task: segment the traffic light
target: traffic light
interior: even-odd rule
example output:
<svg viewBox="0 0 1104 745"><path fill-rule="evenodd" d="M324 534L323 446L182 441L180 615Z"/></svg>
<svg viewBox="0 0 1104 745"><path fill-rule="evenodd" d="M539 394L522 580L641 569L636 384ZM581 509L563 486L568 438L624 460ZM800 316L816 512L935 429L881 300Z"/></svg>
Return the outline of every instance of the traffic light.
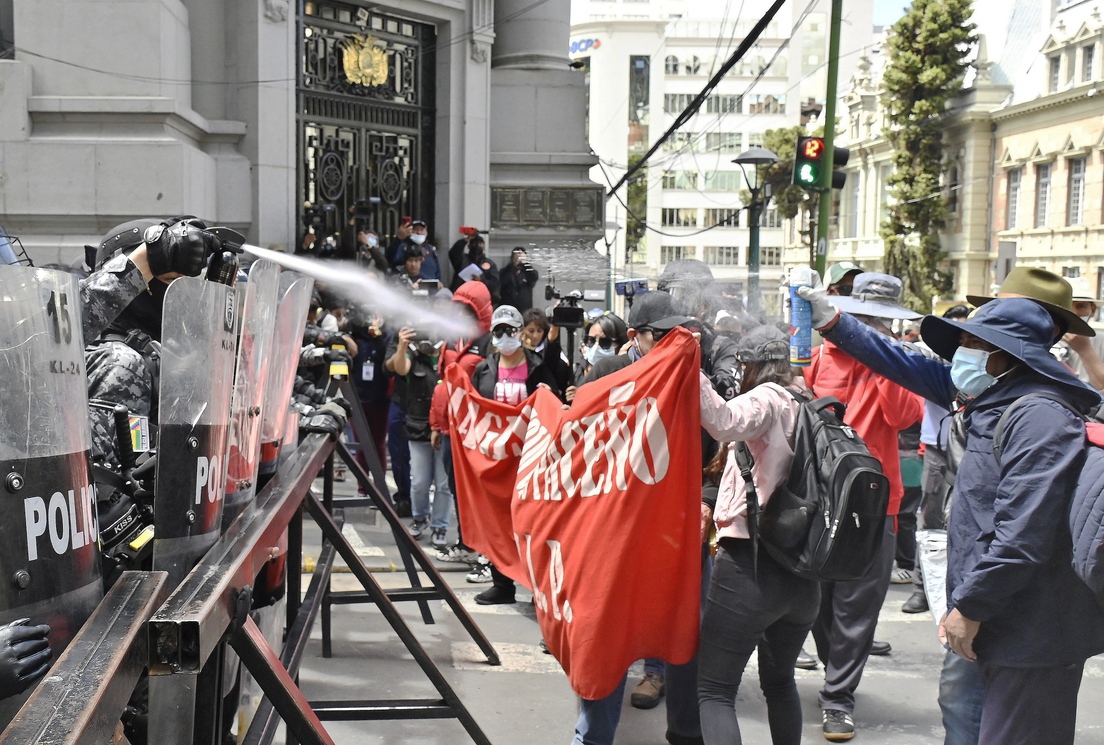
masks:
<svg viewBox="0 0 1104 745"><path fill-rule="evenodd" d="M821 161L824 151L824 143L822 138L814 137L798 137L795 155L792 184L814 191L820 183Z"/></svg>
<svg viewBox="0 0 1104 745"><path fill-rule="evenodd" d="M792 184L814 191L818 189L824 164L825 144L822 137L798 137L795 155ZM845 148L833 148L833 168L842 168L849 160L849 150ZM843 188L846 180L846 173L833 169L831 187L835 189Z"/></svg>

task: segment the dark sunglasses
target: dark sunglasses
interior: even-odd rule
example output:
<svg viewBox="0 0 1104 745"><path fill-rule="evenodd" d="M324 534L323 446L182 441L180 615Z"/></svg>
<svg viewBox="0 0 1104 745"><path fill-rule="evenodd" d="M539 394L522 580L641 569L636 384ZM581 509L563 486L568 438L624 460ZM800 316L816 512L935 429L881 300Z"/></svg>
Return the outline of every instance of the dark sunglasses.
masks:
<svg viewBox="0 0 1104 745"><path fill-rule="evenodd" d="M613 338L605 337L599 338L591 336L584 337L584 345L587 347L592 347L597 342L602 349L608 349L613 346L614 342Z"/></svg>
<svg viewBox="0 0 1104 745"><path fill-rule="evenodd" d="M494 338L501 338L504 336L508 336L512 337L517 335L519 333L519 329L509 326L498 326L492 331Z"/></svg>
<svg viewBox="0 0 1104 745"><path fill-rule="evenodd" d="M851 296L853 291L853 285L838 285L834 288L839 296Z"/></svg>
<svg viewBox="0 0 1104 745"><path fill-rule="evenodd" d="M651 327L643 327L637 329L638 333L649 332L651 333L653 341L658 342L674 329L658 329ZM674 328L680 327L685 328L693 333L701 332L702 328L699 322L695 321L689 321Z"/></svg>

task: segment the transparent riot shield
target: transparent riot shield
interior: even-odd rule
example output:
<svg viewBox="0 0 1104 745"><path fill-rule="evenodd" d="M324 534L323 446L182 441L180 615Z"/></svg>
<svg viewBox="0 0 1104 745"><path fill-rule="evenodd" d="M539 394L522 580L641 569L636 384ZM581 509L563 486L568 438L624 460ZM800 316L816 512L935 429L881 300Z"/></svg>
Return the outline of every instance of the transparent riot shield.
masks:
<svg viewBox="0 0 1104 745"><path fill-rule="evenodd" d="M155 528L154 569L169 572L169 586L174 588L219 536L225 489L224 480L236 346L237 310L235 290L225 285L194 278L175 279L166 292L163 311L159 418L159 440L154 511Z"/></svg>
<svg viewBox="0 0 1104 745"><path fill-rule="evenodd" d="M314 281L285 271L280 279L293 279L284 292L280 301L273 344L273 364L266 381L262 431L262 455L261 474L268 476L275 472L280 451L280 444L285 436L291 393L294 383L300 349Z"/></svg>
<svg viewBox="0 0 1104 745"><path fill-rule="evenodd" d="M50 642L56 659L103 597L95 496L90 467L91 440L81 322L81 296L76 278L65 273L32 268L2 266L0 272L0 497L5 505L0 523L0 563L5 581L0 582L0 625L21 618L51 625ZM0 702L0 729L8 723L27 695Z"/></svg>
<svg viewBox="0 0 1104 745"><path fill-rule="evenodd" d="M272 368L279 365L281 358L273 354L272 344L277 314L280 268L272 262L256 261L250 269L248 281L237 286L241 324L232 401L228 449L226 460L227 475L225 504L223 508L222 525L224 530L240 514L251 506L255 494L260 455L261 429L266 379Z"/></svg>

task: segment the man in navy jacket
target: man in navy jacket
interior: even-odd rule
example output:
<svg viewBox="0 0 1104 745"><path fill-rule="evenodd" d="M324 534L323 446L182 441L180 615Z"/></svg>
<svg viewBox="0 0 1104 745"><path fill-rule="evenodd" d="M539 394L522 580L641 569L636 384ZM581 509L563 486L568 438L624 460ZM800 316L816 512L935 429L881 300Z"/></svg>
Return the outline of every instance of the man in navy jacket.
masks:
<svg viewBox="0 0 1104 745"><path fill-rule="evenodd" d="M979 663L985 689L979 742L983 745L1047 742L1057 744L1074 742L1077 694L1086 658L1104 652L1104 612L1070 566L1072 541L1068 526L1069 503L1084 461L1084 424L1077 414L1101 402L1100 396L1049 355L1049 347L1064 324L1034 301L1017 297L988 302L964 323L952 323L933 316L926 317L920 330L925 342L953 365L915 354L832 308L822 289L800 290L813 304L813 321L824 336L878 373L941 406L954 399L956 388L973 398L965 410L967 429L966 451L958 470L948 532L948 613L942 624L952 652ZM1058 397L1067 405L1036 396L1020 404L1006 421L999 460L993 446L994 431L1002 413L1017 399L1036 392Z"/></svg>

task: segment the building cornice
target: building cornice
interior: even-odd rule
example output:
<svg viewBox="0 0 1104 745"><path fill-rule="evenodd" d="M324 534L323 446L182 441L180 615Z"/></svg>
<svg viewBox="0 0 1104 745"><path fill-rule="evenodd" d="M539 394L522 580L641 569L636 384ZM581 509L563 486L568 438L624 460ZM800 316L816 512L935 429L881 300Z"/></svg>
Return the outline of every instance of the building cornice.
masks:
<svg viewBox="0 0 1104 745"><path fill-rule="evenodd" d="M992 114L993 121L998 123L1023 116L1076 103L1087 102L1098 95L1102 96L1100 105L1104 107L1104 93L1098 83L1088 83L1071 89L1057 93L1044 95L1030 101L1014 104L1002 109L995 110Z"/></svg>

